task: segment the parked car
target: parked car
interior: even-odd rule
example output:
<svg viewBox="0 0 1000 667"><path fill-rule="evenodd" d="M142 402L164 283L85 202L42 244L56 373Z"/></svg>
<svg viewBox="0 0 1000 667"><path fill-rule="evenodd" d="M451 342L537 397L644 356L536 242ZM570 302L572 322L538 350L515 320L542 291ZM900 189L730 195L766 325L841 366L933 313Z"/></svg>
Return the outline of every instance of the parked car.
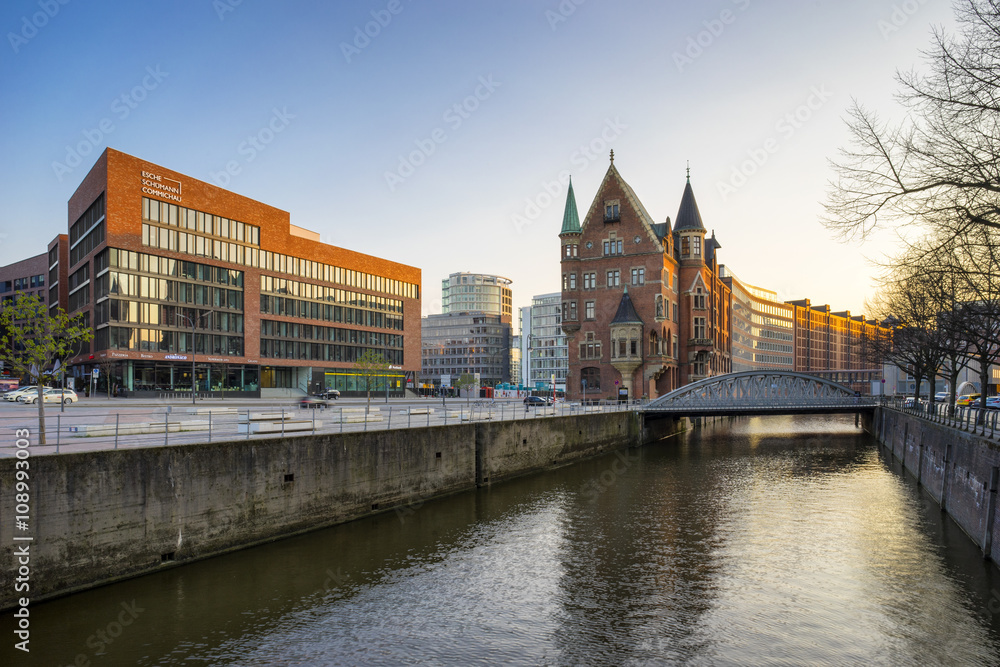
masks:
<svg viewBox="0 0 1000 667"><path fill-rule="evenodd" d="M535 406L547 406L551 404L551 402L548 398L537 396L529 396L524 399L523 403L528 407Z"/></svg>
<svg viewBox="0 0 1000 667"><path fill-rule="evenodd" d="M300 408L320 408L324 409L328 406L328 402L326 399L319 396L304 396L299 401Z"/></svg>
<svg viewBox="0 0 1000 667"><path fill-rule="evenodd" d="M4 400L9 401L17 401L18 397L28 392L37 392L37 386L26 386L28 387L23 387L7 392L3 396Z"/></svg>
<svg viewBox="0 0 1000 667"><path fill-rule="evenodd" d="M979 398L980 398L981 394L977 393L972 394L967 394L959 396L956 401L956 406L963 406L968 407L974 401Z"/></svg>
<svg viewBox="0 0 1000 667"><path fill-rule="evenodd" d="M914 398L911 396L905 398L903 402L903 408L912 408L918 406L925 404L923 399L917 399L916 403L914 402Z"/></svg>
<svg viewBox="0 0 1000 667"><path fill-rule="evenodd" d="M986 409L1000 409L1000 396L991 396L986 398Z"/></svg>
<svg viewBox="0 0 1000 667"><path fill-rule="evenodd" d="M937 392L934 396L934 402L943 402L948 400L949 396L949 392L944 391L942 392Z"/></svg>
<svg viewBox="0 0 1000 667"><path fill-rule="evenodd" d="M52 402L57 403L74 403L78 401L78 396L74 390L68 389L48 388L43 391L42 398L43 402L48 403ZM37 392L25 394L22 401L20 397L18 400L26 404L33 404L37 402Z"/></svg>

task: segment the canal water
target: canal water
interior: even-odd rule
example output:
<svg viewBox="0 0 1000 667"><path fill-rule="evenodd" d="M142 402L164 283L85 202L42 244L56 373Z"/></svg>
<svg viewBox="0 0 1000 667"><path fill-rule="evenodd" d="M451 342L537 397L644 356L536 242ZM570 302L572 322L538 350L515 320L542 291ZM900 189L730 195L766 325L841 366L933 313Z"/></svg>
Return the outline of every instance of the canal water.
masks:
<svg viewBox="0 0 1000 667"><path fill-rule="evenodd" d="M0 665L648 665L1000 665L1000 573L907 475L845 416L724 420L682 437L435 501L32 606L30 657L13 650L11 615L3 617Z"/></svg>

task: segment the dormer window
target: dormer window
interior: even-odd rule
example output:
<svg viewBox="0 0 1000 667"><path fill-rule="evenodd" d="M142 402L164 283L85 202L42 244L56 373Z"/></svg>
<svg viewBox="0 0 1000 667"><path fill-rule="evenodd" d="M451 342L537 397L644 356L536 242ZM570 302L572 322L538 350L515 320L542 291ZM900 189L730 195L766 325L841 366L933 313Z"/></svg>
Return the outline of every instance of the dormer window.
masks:
<svg viewBox="0 0 1000 667"><path fill-rule="evenodd" d="M605 202L605 216L604 218L605 222L616 222L620 221L619 200L610 200Z"/></svg>

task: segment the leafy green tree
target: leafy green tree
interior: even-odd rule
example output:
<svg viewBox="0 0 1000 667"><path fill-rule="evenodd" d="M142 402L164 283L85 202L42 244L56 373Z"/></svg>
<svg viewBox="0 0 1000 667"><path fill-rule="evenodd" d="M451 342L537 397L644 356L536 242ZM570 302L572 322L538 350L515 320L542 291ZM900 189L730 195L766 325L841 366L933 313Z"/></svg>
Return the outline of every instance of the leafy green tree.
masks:
<svg viewBox="0 0 1000 667"><path fill-rule="evenodd" d="M366 350L355 362L353 366L359 376L364 379L367 396L367 403L370 407L371 393L371 388L378 377L386 376L390 366L388 362L383 355L373 350Z"/></svg>
<svg viewBox="0 0 1000 667"><path fill-rule="evenodd" d="M472 389L479 387L479 381L474 374L469 373L465 373L458 378L454 383L461 395L464 389L466 396L468 404Z"/></svg>
<svg viewBox="0 0 1000 667"><path fill-rule="evenodd" d="M39 430L38 443L46 444L42 378L45 371L57 361L63 362L85 342L89 342L93 337L93 331L84 325L81 313L71 317L60 309L52 316L49 312L48 306L36 296L19 294L12 302L7 302L0 312L0 357L17 375L27 376L38 386L36 403L38 408Z"/></svg>

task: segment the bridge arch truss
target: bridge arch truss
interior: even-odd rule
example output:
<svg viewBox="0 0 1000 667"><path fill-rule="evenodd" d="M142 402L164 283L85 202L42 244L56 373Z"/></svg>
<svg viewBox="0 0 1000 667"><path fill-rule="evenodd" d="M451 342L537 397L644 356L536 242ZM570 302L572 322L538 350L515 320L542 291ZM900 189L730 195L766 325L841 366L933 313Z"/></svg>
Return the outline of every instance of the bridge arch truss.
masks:
<svg viewBox="0 0 1000 667"><path fill-rule="evenodd" d="M857 396L854 391L844 386L819 377L801 373L778 371L747 371L711 377L689 384L650 402L641 409L646 412L677 412L701 414L771 413L780 414L800 412L848 412L875 407L876 399L869 396Z"/></svg>

